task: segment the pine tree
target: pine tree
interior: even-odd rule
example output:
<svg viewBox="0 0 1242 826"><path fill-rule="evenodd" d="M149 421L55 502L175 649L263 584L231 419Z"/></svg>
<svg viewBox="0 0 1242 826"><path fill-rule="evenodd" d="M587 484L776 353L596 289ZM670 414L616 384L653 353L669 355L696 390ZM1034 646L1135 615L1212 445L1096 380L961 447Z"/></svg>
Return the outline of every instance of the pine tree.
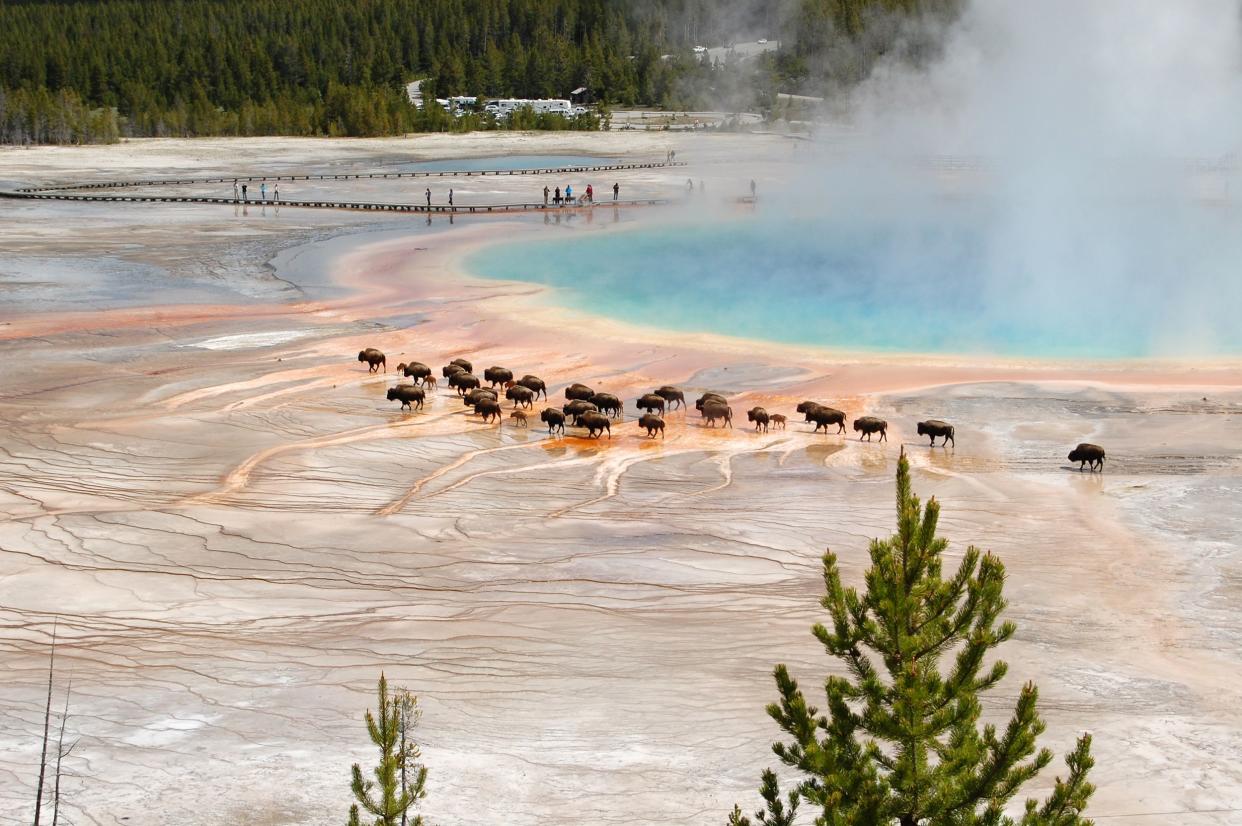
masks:
<svg viewBox="0 0 1242 826"><path fill-rule="evenodd" d="M373 772L375 780L364 780L359 764L353 764L351 790L358 803L351 805L348 822L349 826L361 826L359 805L375 818L373 826L398 826L405 823L410 808L425 795L426 767L417 763L418 749L408 735L417 716L412 719L406 715L417 715L416 703L406 705L401 691L396 698L390 698L385 676L381 674L378 685L378 718L369 709L365 716L369 736L380 752L380 761ZM413 826L424 826L420 815L407 820Z"/></svg>
<svg viewBox="0 0 1242 826"><path fill-rule="evenodd" d="M1042 804L1028 799L1024 814L1016 820L1003 814L1006 803L1053 758L1050 751L1035 744L1045 727L1036 710L1037 688L1029 682L1021 690L1012 717L1002 733L991 723L980 728L981 695L1002 681L1008 668L1002 660L984 665L987 654L1014 634L1014 623L998 621L1006 603L1002 595L1005 572L1001 561L970 546L952 578L942 579L941 568L947 541L935 535L940 506L933 498L924 508L911 491L909 465L903 451L897 470L897 534L871 543L865 593L843 586L835 554L822 557L829 625L816 624L812 632L830 655L844 663L847 676L832 675L826 679L827 714L812 706L783 664L774 673L780 699L766 710L793 741L773 743L774 753L800 777L793 789L783 797L775 773L764 771L761 792L765 806L755 816L761 826L790 826L800 802L816 807L816 826L1090 826L1082 813L1094 788L1086 779L1092 764L1089 735L1083 735L1066 759L1068 778L1058 778L1051 796ZM751 820L736 806L728 821L731 826L750 826ZM940 660L952 658L943 671Z"/></svg>

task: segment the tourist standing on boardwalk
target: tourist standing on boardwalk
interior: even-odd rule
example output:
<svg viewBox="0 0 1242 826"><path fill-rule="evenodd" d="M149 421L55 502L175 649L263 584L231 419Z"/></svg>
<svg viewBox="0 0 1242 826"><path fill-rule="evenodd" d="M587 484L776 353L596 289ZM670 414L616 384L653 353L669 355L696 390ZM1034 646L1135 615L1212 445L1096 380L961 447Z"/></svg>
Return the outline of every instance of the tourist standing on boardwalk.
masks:
<svg viewBox="0 0 1242 826"><path fill-rule="evenodd" d="M453 205L453 190L451 187L448 192L448 203L451 208Z"/></svg>
<svg viewBox="0 0 1242 826"><path fill-rule="evenodd" d="M280 203L279 183L277 182L274 184L273 199L275 203Z"/></svg>
<svg viewBox="0 0 1242 826"><path fill-rule="evenodd" d="M559 207L561 203L562 199L561 190L559 185L555 190L553 201L556 206Z"/></svg>
<svg viewBox="0 0 1242 826"><path fill-rule="evenodd" d="M548 204L549 200L550 190L546 184L543 190L543 203L545 208Z"/></svg>
<svg viewBox="0 0 1242 826"><path fill-rule="evenodd" d="M247 193L248 185L244 183L241 185L242 199L243 202L247 202L248 198Z"/></svg>
<svg viewBox="0 0 1242 826"><path fill-rule="evenodd" d="M261 189L260 187L261 195L261 201L266 202L266 182L261 182Z"/></svg>
<svg viewBox="0 0 1242 826"><path fill-rule="evenodd" d="M694 190L694 184L692 179L687 178L687 190L689 194L693 194Z"/></svg>
<svg viewBox="0 0 1242 826"><path fill-rule="evenodd" d="M238 180L234 178L233 185L233 198L236 202L239 198L239 187Z"/></svg>
<svg viewBox="0 0 1242 826"><path fill-rule="evenodd" d="M572 203L573 196L572 193L572 185L567 185L565 189L565 202L568 204Z"/></svg>
<svg viewBox="0 0 1242 826"><path fill-rule="evenodd" d="M593 185L588 183L586 190L586 201L589 203L593 203Z"/></svg>
<svg viewBox="0 0 1242 826"><path fill-rule="evenodd" d="M615 181L612 189L613 195L613 200L615 203L618 199L619 193L619 183Z"/></svg>
<svg viewBox="0 0 1242 826"><path fill-rule="evenodd" d="M756 196L756 183L754 179L750 179L750 190L752 201Z"/></svg>

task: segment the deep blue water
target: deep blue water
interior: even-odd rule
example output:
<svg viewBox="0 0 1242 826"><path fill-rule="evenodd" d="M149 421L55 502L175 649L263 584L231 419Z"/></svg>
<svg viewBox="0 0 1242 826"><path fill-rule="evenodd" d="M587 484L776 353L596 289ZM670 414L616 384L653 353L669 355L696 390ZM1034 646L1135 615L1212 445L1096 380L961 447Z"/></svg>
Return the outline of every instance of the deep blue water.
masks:
<svg viewBox="0 0 1242 826"><path fill-rule="evenodd" d="M610 165L619 162L615 158L595 156L561 155L508 155L498 156L415 162L400 164L394 167L400 171L469 171L492 170L514 170L582 166Z"/></svg>
<svg viewBox="0 0 1242 826"><path fill-rule="evenodd" d="M1129 227L1138 248L1122 256L1094 231L1066 240L1061 232L1018 238L991 225L985 207L974 211L888 225L867 221L772 221L757 217L713 223L559 233L559 238L485 247L466 263L470 271L485 277L533 282L555 286L557 303L617 319L681 331L703 331L782 342L874 351L1000 354L1039 357L1114 358L1242 354L1242 291L1237 273L1242 257L1203 255L1195 261L1186 252L1213 242L1217 228L1199 226L1205 236L1172 243L1155 232L1151 243L1143 242L1142 226Z"/></svg>

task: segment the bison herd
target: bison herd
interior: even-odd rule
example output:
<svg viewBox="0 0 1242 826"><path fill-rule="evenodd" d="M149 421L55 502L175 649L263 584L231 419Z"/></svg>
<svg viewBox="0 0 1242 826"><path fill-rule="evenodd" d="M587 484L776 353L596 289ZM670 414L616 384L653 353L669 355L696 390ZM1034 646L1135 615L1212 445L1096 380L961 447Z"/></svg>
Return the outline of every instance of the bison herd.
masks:
<svg viewBox="0 0 1242 826"><path fill-rule="evenodd" d="M441 368L441 374L465 405L485 422L501 423L503 410L500 394L514 405L509 417L522 427L528 426L527 412L539 398L548 399L546 382L530 373L515 380L512 370L497 366L484 369L482 380L474 374L472 362L458 357ZM624 404L618 396L575 382L564 389L566 401L560 408L546 407L538 416L552 435L565 433L566 424L585 430L588 438L611 437L613 419L623 416ZM641 414L636 423L648 438L665 437L665 412L686 407L684 391L667 384L641 396L635 403ZM436 389L438 382L431 368L422 362L399 363L396 371L404 377L413 379L413 384L398 384L387 391L387 400L400 402L402 409L422 409L428 389ZM817 432L836 426L838 434L846 433L847 414L838 409L809 400L797 404L796 411ZM694 404L707 427L733 427L733 411L725 395L706 391ZM929 437L932 447L940 437L942 446L955 445L954 426L937 418L917 423L917 434ZM787 417L755 406L745 414L757 433L786 429ZM864 415L853 420L852 427L861 440L887 441L887 420ZM1097 445L1082 443L1069 453L1069 460L1093 471L1103 469L1105 451ZM387 368L384 353L369 347L358 354L358 361L367 363L371 374Z"/></svg>

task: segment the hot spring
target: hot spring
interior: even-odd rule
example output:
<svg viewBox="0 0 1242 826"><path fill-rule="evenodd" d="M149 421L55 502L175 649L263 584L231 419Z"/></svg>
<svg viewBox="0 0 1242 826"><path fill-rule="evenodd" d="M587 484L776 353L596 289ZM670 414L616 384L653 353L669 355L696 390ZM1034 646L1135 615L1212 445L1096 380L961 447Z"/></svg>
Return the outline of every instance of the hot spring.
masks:
<svg viewBox="0 0 1242 826"><path fill-rule="evenodd" d="M659 224L641 218L637 225L559 233L557 238L485 247L466 262L468 270L483 277L548 284L558 304L620 320L681 332L702 332L846 350L1101 359L1220 357L1242 354L1241 226L1233 208L1207 204L1189 211L1157 209L1148 204L1110 206L1108 223L1054 220L1038 213L1018 221L987 199L968 203L952 202L882 217L835 206L819 214L737 214Z"/></svg>

